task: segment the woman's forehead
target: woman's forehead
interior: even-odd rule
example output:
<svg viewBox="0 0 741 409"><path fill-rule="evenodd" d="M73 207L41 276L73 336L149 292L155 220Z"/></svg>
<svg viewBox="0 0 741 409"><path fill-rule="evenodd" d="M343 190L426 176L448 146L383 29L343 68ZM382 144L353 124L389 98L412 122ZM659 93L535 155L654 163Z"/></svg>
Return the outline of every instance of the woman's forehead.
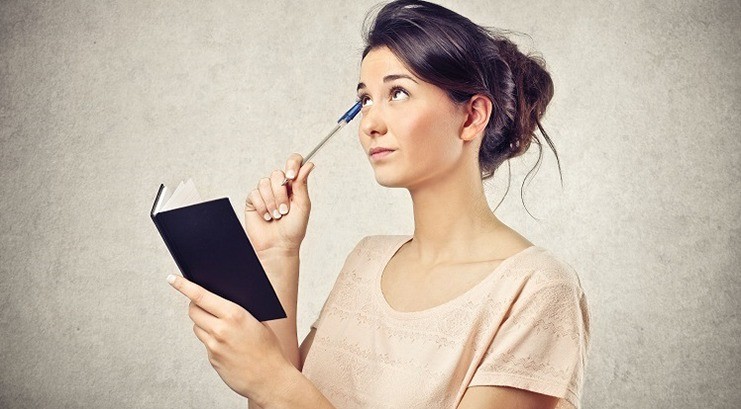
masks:
<svg viewBox="0 0 741 409"><path fill-rule="evenodd" d="M361 82L368 82L366 80L376 79L381 78L389 74L406 74L416 78L398 57L387 47L380 47L372 50L366 55L361 64L360 77Z"/></svg>

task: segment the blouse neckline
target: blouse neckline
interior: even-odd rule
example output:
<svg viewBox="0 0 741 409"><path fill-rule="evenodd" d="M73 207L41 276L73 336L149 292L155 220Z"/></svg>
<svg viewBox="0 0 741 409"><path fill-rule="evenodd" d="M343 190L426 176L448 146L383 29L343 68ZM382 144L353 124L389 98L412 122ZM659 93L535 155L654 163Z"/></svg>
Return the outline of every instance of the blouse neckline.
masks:
<svg viewBox="0 0 741 409"><path fill-rule="evenodd" d="M374 277L374 295L378 303L385 314L401 319L413 319L426 317L454 307L458 304L470 297L482 289L486 287L487 283L499 275L498 273L505 268L520 256L539 247L535 245L528 247L504 259L490 272L480 281L471 288L453 298L443 303L423 310L415 311L399 311L392 308L386 299L382 291L381 281L383 272L393 257L401 247L412 239L414 235L399 235L400 240L392 246L390 248L389 252L384 254Z"/></svg>

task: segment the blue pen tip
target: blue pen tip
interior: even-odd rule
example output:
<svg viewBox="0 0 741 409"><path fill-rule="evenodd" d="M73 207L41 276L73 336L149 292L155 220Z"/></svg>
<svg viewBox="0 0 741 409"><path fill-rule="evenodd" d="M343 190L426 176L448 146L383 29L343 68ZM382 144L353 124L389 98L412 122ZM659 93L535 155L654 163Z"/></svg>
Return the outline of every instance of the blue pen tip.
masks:
<svg viewBox="0 0 741 409"><path fill-rule="evenodd" d="M362 107L360 101L359 101L349 109L338 121L339 122L343 121L343 120L347 123L349 123L360 111Z"/></svg>

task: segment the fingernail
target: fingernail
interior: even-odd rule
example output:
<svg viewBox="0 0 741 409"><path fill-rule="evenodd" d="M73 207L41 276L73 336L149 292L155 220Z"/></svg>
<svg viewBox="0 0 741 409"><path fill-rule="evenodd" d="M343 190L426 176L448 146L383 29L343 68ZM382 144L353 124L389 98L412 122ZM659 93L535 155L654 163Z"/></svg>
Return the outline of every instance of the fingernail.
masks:
<svg viewBox="0 0 741 409"><path fill-rule="evenodd" d="M273 217L276 219L280 219L281 217L281 215L278 210L274 210L273 213Z"/></svg>
<svg viewBox="0 0 741 409"><path fill-rule="evenodd" d="M287 214L288 210L288 206L285 204L281 204L279 208L280 209L280 213L284 215Z"/></svg>
<svg viewBox="0 0 741 409"><path fill-rule="evenodd" d="M266 221L270 221L271 220L271 216L270 216L269 212L266 212L263 217Z"/></svg>
<svg viewBox="0 0 741 409"><path fill-rule="evenodd" d="M175 280L175 276L171 274L167 276L167 279L168 283L173 284Z"/></svg>
<svg viewBox="0 0 741 409"><path fill-rule="evenodd" d="M295 177L295 173L293 169L291 169L286 172L286 177L289 179L293 179Z"/></svg>

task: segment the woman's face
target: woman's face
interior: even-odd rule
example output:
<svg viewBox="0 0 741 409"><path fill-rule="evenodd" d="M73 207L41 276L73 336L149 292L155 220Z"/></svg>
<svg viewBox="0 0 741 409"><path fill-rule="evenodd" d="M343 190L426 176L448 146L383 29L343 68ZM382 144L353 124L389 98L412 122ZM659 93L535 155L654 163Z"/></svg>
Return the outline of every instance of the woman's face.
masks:
<svg viewBox="0 0 741 409"><path fill-rule="evenodd" d="M443 89L418 79L387 47L372 49L362 61L358 94L362 106L359 133L360 142L374 170L377 182L386 187L413 187L446 174L460 163L463 152L463 142L459 136L466 116L464 110L453 103ZM393 152L370 156L371 149L377 147L393 149Z"/></svg>

